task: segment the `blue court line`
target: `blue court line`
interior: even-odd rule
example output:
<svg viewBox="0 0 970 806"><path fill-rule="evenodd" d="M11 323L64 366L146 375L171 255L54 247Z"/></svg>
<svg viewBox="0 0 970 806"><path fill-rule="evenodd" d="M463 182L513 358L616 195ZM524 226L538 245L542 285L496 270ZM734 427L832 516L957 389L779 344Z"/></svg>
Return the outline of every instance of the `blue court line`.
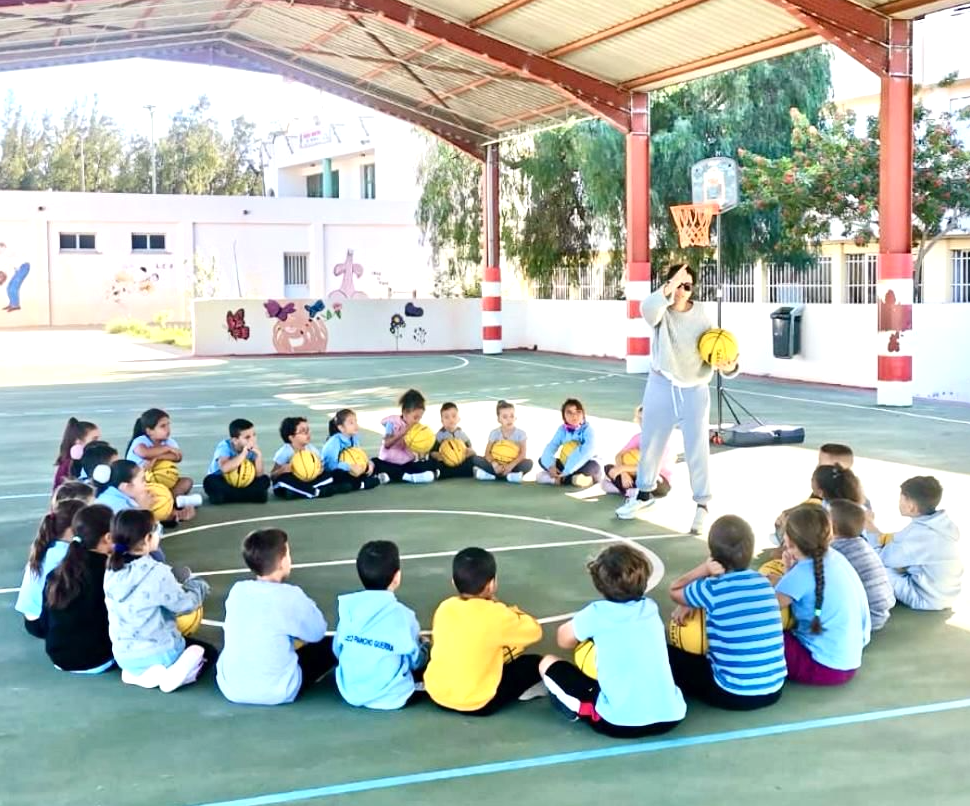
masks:
<svg viewBox="0 0 970 806"><path fill-rule="evenodd" d="M672 749L720 743L893 719L909 716L936 713L970 708L970 698L922 705L788 723L717 733L548 755L379 778L201 804L196 806L269 806L376 790L395 788L408 785L471 777L594 760L652 753Z"/></svg>

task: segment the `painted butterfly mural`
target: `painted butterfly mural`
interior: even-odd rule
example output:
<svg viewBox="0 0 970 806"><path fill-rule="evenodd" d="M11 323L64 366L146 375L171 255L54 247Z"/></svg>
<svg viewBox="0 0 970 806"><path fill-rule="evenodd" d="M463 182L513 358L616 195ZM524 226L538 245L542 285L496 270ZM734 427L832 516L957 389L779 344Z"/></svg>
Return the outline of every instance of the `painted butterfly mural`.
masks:
<svg viewBox="0 0 970 806"><path fill-rule="evenodd" d="M296 312L296 307L293 302L289 302L284 305L275 300L270 299L263 303L269 317L278 319L281 322L286 322L289 316Z"/></svg>
<svg viewBox="0 0 970 806"><path fill-rule="evenodd" d="M248 340L250 336L250 329L245 320L245 310L241 308L234 312L230 310L226 312L226 321L228 332L233 340Z"/></svg>

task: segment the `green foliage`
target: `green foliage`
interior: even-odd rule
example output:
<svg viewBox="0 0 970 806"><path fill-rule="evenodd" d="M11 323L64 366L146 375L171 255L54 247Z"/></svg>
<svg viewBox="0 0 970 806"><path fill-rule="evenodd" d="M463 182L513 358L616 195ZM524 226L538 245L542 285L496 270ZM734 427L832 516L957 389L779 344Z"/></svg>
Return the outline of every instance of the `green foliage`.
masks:
<svg viewBox="0 0 970 806"><path fill-rule="evenodd" d="M139 135L125 136L111 118L99 112L96 99L89 113L74 104L58 122L46 113L39 123L25 117L12 96L8 94L0 124L0 189L80 191L82 157L86 191L151 193L151 146L148 139ZM221 195L255 195L261 192L261 174L256 157L255 125L240 117L232 122L232 135L226 139L209 113L209 102L203 95L188 111L175 114L168 133L162 133L156 144L158 192Z"/></svg>
<svg viewBox="0 0 970 806"><path fill-rule="evenodd" d="M172 325L160 321L157 315L153 324L149 324L129 319L118 319L110 320L105 326L105 331L110 334L123 334L132 338L162 344L167 344L188 349L192 347L192 334L190 328Z"/></svg>
<svg viewBox="0 0 970 806"><path fill-rule="evenodd" d="M791 154L774 158L752 151L741 152L744 193L753 207L776 215L782 220L785 237L776 245L781 254L809 244L813 248L829 236L834 221L841 221L844 235L862 247L875 239L879 188L879 118L869 117L865 134L858 135L855 115L828 106L816 127L798 109L792 109ZM919 274L925 254L948 232L957 228L960 217L970 215L970 153L960 142L953 124L959 116L947 112L934 119L924 105L917 101L914 105L913 245L918 248L915 268Z"/></svg>

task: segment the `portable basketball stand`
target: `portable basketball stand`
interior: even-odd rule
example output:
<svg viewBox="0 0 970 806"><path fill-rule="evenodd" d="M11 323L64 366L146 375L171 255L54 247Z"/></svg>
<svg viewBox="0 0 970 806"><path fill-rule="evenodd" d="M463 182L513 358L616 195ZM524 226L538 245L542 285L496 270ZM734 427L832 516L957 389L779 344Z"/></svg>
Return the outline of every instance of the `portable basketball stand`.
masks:
<svg viewBox="0 0 970 806"><path fill-rule="evenodd" d="M736 206L738 197L737 164L731 158L715 157L694 163L691 169L692 204L673 206L671 211L678 228L681 247L710 245L710 226L713 221L717 234L715 256L717 327L721 329L724 286L721 257L721 226L723 214ZM765 424L725 389L721 372L715 370L717 423L710 433L711 444L738 447L750 447L777 444L799 444L804 442L805 432L802 426ZM723 410L726 405L734 420L734 425L724 426ZM742 422L737 410L748 416L752 422Z"/></svg>

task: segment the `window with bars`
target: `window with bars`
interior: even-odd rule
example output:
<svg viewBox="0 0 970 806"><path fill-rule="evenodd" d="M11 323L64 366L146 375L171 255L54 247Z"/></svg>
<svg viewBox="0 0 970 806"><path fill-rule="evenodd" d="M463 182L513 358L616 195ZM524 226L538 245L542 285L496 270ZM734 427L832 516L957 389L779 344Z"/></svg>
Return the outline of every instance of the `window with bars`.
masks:
<svg viewBox="0 0 970 806"><path fill-rule="evenodd" d="M284 286L302 286L307 285L307 261L308 255L304 253L284 253Z"/></svg>
<svg viewBox="0 0 970 806"><path fill-rule="evenodd" d="M812 266L798 267L788 264L766 264L768 298L768 302L786 304L809 303L832 303L832 259L828 257L819 257Z"/></svg>
<svg viewBox="0 0 970 806"><path fill-rule="evenodd" d="M59 249L62 251L95 251L96 247L96 236L92 233L67 233L61 232L59 235Z"/></svg>
<svg viewBox="0 0 970 806"><path fill-rule="evenodd" d="M361 166L361 199L376 199L376 165L372 163Z"/></svg>
<svg viewBox="0 0 970 806"><path fill-rule="evenodd" d="M877 275L878 255L871 253L864 254L851 254L845 256L845 268L843 284L843 302L851 304L873 304L877 302L876 283Z"/></svg>
<svg viewBox="0 0 970 806"><path fill-rule="evenodd" d="M565 269L556 269L549 278L531 282L531 295L533 299L584 300L621 299L624 288L622 273L611 274L608 267L595 266L578 269L576 282L570 281L569 272Z"/></svg>
<svg viewBox="0 0 970 806"><path fill-rule="evenodd" d="M951 250L951 277L950 302L959 303L970 303L970 250Z"/></svg>
<svg viewBox="0 0 970 806"><path fill-rule="evenodd" d="M131 247L132 251L164 251L166 248L166 234L131 233Z"/></svg>

